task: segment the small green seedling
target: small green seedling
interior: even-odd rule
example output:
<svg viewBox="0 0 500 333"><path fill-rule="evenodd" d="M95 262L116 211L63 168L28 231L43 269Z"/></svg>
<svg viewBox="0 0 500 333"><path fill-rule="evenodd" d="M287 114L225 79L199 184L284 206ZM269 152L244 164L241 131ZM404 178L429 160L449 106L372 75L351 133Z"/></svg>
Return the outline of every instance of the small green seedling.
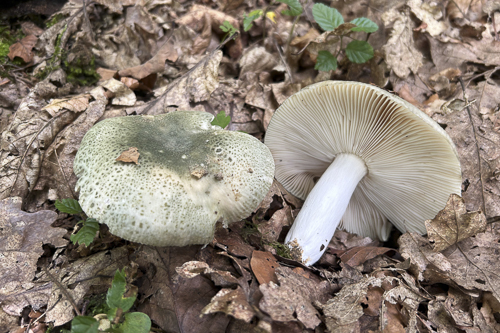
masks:
<svg viewBox="0 0 500 333"><path fill-rule="evenodd" d="M342 15L334 8L319 3L314 5L312 10L313 16L320 27L325 31L332 31L340 37L340 44L338 52L334 55L328 51L319 51L316 62L315 69L322 71L336 70L337 66L337 58L342 49L343 38L348 36L353 32L362 32L371 33L378 30L378 25L367 18L362 17L354 19L349 23L345 24ZM345 47L345 53L348 59L354 63L365 63L373 57L374 53L372 46L368 42L359 40L353 40Z"/></svg>
<svg viewBox="0 0 500 333"><path fill-rule="evenodd" d="M231 117L230 116L226 116L225 111L220 111L214 118L211 123L212 125L221 127L223 129L227 127L231 121Z"/></svg>
<svg viewBox="0 0 500 333"><path fill-rule="evenodd" d="M111 288L109 288L106 297L106 303L110 310L105 315L110 327L99 330L100 322L93 317L87 316L78 316L73 319L71 325L71 333L95 333L102 332L125 333L149 333L151 326L151 320L146 314L138 312L129 312L135 302L137 295L137 291L135 287L130 288L127 292L127 286L125 270L117 270L113 279Z"/></svg>
<svg viewBox="0 0 500 333"><path fill-rule="evenodd" d="M88 218L78 222L83 224L79 231L75 234L71 235L70 240L75 244L85 244L85 246L89 246L92 242L97 234L99 229L99 225L98 221L92 218ZM83 211L79 204L77 200L73 199L63 199L56 201L55 206L58 210L64 213L75 215L79 214L82 215Z"/></svg>
<svg viewBox="0 0 500 333"><path fill-rule="evenodd" d="M229 21L225 20L223 23L219 28L224 32L226 32L226 33L223 38L222 41L226 40L226 38L230 37L238 33L238 29L233 26Z"/></svg>

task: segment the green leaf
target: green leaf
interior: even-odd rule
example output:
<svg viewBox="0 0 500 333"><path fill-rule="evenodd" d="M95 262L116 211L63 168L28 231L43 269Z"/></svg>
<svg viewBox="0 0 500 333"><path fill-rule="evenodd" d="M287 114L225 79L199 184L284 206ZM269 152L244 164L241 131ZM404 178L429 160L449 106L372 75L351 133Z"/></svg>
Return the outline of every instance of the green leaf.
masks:
<svg viewBox="0 0 500 333"><path fill-rule="evenodd" d="M85 316L77 316L72 320L71 327L71 333L98 333L99 322L95 319L93 317Z"/></svg>
<svg viewBox="0 0 500 333"><path fill-rule="evenodd" d="M315 20L322 29L326 31L331 31L338 27L340 24L344 23L344 20L340 13L334 8L332 8L320 3L314 5L312 10L313 16Z"/></svg>
<svg viewBox="0 0 500 333"><path fill-rule="evenodd" d="M321 71L326 71L335 70L337 67L337 58L329 52L324 50L323 51L319 51L318 54L316 62L315 69Z"/></svg>
<svg viewBox="0 0 500 333"><path fill-rule="evenodd" d="M355 31L356 32L360 31L363 32L370 33L374 32L378 30L378 25L374 22L367 18L362 17L352 20L350 23L356 24L356 27L352 28L351 27L351 31Z"/></svg>
<svg viewBox="0 0 500 333"><path fill-rule="evenodd" d="M77 200L66 198L68 199L56 200L55 205L56 209L64 213L71 214L78 214L82 212L83 211L79 204Z"/></svg>
<svg viewBox="0 0 500 333"><path fill-rule="evenodd" d="M253 25L253 21L254 21L260 17L263 13L263 10L259 9L260 10L255 10L249 13L248 16L245 13L243 22L244 30L245 31L246 31L250 30Z"/></svg>
<svg viewBox="0 0 500 333"><path fill-rule="evenodd" d="M214 118L211 123L212 125L219 126L222 128L224 128L228 126L231 121L231 117L230 116L226 116L225 111L220 111Z"/></svg>
<svg viewBox="0 0 500 333"><path fill-rule="evenodd" d="M296 16L300 15L303 11L303 9L299 1L297 0L275 0L278 2L287 4L289 6L290 10L284 10L283 9L282 14L290 16Z"/></svg>
<svg viewBox="0 0 500 333"><path fill-rule="evenodd" d="M354 63L364 63L373 57L374 53L372 46L368 43L364 41L354 40L348 44L345 50L347 56L350 61Z"/></svg>
<svg viewBox="0 0 500 333"><path fill-rule="evenodd" d="M83 222L83 225L77 233L70 236L70 240L75 244L84 244L88 247L94 239L99 229L99 222L92 218L90 218Z"/></svg>
<svg viewBox="0 0 500 333"><path fill-rule="evenodd" d="M106 300L107 305L111 308L120 308L125 312L129 310L133 305L137 296L128 297L124 297L126 289L126 280L125 271L116 270L118 271L115 274L113 279L111 288L108 290Z"/></svg>
<svg viewBox="0 0 500 333"><path fill-rule="evenodd" d="M220 27L220 29L224 32L226 32L230 34L230 35L236 33L238 30L228 21L226 19Z"/></svg>
<svg viewBox="0 0 500 333"><path fill-rule="evenodd" d="M146 314L138 312L134 312L132 313L127 313L124 315L125 321L120 325L117 329L123 333L149 333L151 326L151 320Z"/></svg>

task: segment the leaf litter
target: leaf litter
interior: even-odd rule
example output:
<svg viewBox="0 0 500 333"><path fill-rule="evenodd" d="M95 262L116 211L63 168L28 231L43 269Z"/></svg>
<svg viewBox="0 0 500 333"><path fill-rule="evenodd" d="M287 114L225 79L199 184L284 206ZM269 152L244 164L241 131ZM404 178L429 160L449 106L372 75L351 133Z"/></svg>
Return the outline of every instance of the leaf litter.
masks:
<svg viewBox="0 0 500 333"><path fill-rule="evenodd" d="M14 248L2 249L2 268L15 267L16 280L10 271L1 272L0 326L5 332L18 329L26 308L44 313L39 323L66 328L77 312L85 311L90 297L106 292L115 270L126 266L140 294L135 308L149 315L156 327L169 332L366 332L428 332L492 331L500 329L499 261L500 225L500 152L498 9L489 2L452 1L441 7L428 0L378 1L377 10L358 1L333 4L347 23L364 16L380 26L367 39L375 50L375 57L366 64L349 64L341 51L336 71L318 73L313 69L320 50L339 51L338 31L320 33L311 16L312 4L304 4L304 13L296 19L281 13L289 7L226 0L216 4L166 1L97 1L83 9L81 2L70 0L60 11L63 20L46 29L22 23L25 34L10 51L9 57L33 63L36 73L52 66L46 78L38 81L12 73L17 80L5 81L0 92L0 126L2 130L0 149L0 190L4 243ZM55 212L55 199L77 198L72 163L84 134L97 122L110 117L139 114L154 115L186 108L231 116L228 130L242 130L262 139L275 109L289 96L312 83L330 79L362 81L390 89L428 114L446 130L456 145L463 172L462 198L452 194L446 207L432 220L426 221L428 236L393 233L393 239L384 244L338 230L319 264L308 268L288 258L280 245L303 203L275 182L259 208L246 219L223 228L219 224L213 242L206 247L156 248L131 244L113 237L101 226L98 236L90 246L67 244L78 218ZM102 80L88 88L69 82L64 63L65 53L75 59L90 54L98 65ZM250 31L243 31L243 17L252 11L265 8L271 12L254 21ZM222 41L226 33L219 27L227 22L241 33L237 39ZM82 44L89 52L77 51ZM13 265L21 258L25 265ZM351 27L343 23L338 29Z"/></svg>

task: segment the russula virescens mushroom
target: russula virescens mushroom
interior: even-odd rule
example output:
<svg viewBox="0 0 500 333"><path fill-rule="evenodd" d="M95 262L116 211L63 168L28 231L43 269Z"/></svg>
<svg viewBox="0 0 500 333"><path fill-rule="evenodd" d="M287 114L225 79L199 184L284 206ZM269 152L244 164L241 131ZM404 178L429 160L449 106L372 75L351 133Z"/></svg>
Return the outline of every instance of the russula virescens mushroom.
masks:
<svg viewBox="0 0 500 333"><path fill-rule="evenodd" d="M272 118L265 137L265 143L270 149L276 164L275 178L289 191L296 196L306 200L285 240L292 248L298 249L303 262L310 265L321 257L338 226L350 232L383 240L388 239L392 223L402 232L416 232L422 234L426 232L424 221L433 218L445 205L450 194L461 192L461 170L456 150L452 141L440 126L420 110L402 99L374 86L355 82L327 81L309 86L290 97L278 108Z"/></svg>
<svg viewBox="0 0 500 333"><path fill-rule="evenodd" d="M251 213L266 195L273 181L274 163L268 148L257 139L245 133L226 131L218 126L210 125L214 115L205 112L187 111L178 111L156 116L131 116L106 119L89 130L82 141L74 162L74 171L78 178L76 189L80 191L80 205L88 216L108 225L110 232L127 240L155 246L181 246L193 244L207 244L212 240L216 223L221 217L224 223L238 221ZM116 161L118 156L133 146L139 155L138 164Z"/></svg>

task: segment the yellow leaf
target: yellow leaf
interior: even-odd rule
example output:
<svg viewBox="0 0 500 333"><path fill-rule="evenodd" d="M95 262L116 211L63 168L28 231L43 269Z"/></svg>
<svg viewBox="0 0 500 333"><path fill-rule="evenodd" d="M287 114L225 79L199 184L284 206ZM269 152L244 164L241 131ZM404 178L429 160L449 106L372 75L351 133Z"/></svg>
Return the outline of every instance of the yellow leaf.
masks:
<svg viewBox="0 0 500 333"><path fill-rule="evenodd" d="M267 12L266 15L266 17L272 21L274 23L276 23L275 16L276 18L276 13L274 12Z"/></svg>

